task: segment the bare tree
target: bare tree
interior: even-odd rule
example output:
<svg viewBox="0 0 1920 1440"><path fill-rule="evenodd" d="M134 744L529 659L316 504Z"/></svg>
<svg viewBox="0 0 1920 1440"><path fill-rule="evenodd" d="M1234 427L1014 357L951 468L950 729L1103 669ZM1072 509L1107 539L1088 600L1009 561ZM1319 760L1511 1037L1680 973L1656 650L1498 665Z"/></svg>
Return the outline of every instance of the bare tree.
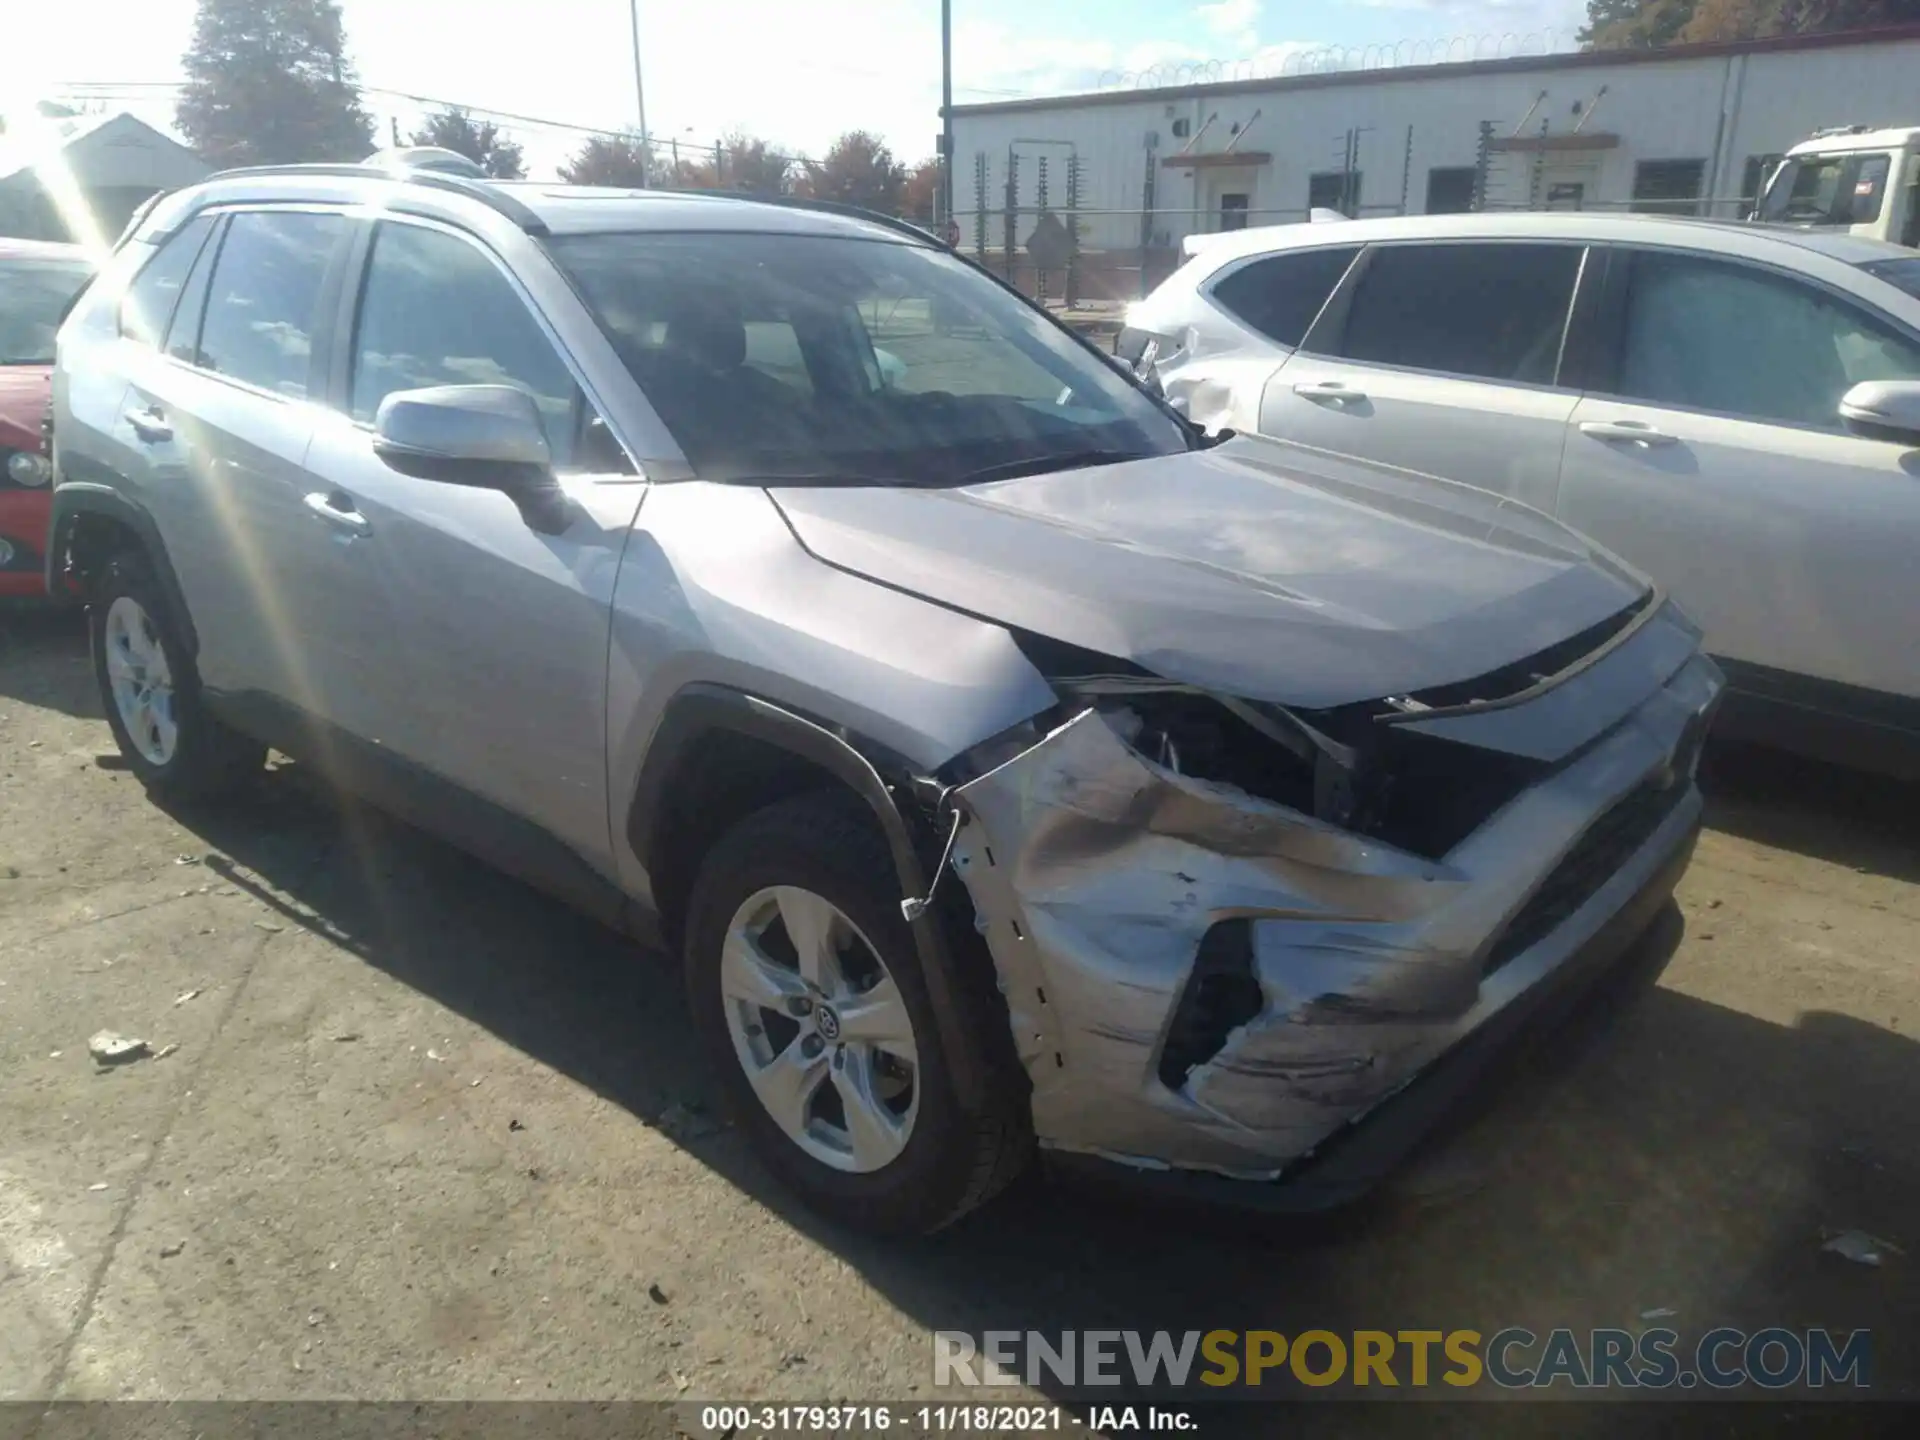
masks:
<svg viewBox="0 0 1920 1440"><path fill-rule="evenodd" d="M489 176L499 179L519 179L525 176L522 147L504 135L493 122L473 120L467 112L456 107L450 107L432 115L410 138L409 144L417 146L438 146L466 156L478 163Z"/></svg>
<svg viewBox="0 0 1920 1440"><path fill-rule="evenodd" d="M649 149L637 134L630 133L622 136L596 136L589 138L570 160L559 167L560 178L571 184L637 188L646 184L655 167L649 163Z"/></svg>

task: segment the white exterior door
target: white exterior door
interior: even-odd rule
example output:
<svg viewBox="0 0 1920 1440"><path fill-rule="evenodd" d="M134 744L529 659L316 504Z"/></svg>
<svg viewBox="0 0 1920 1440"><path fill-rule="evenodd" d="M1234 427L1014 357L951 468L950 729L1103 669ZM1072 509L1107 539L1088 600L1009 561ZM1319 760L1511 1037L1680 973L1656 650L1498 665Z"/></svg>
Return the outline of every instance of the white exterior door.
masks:
<svg viewBox="0 0 1920 1440"><path fill-rule="evenodd" d="M1852 384L1874 379L1920 379L1920 342L1823 288L1777 272L1698 255L1644 251L1632 256L1613 370L1575 409L1556 514L1661 582L1705 631L1708 650L1735 662L1897 695L1920 696L1920 568L1913 560L1920 529L1920 451L1911 445L1848 434L1837 417L1838 400Z"/></svg>
<svg viewBox="0 0 1920 1440"><path fill-rule="evenodd" d="M1303 345L1270 380L1261 401L1260 428L1264 433L1458 480L1545 508L1553 499L1568 420L1579 397L1556 383L1568 316L1584 253L1579 245L1475 241L1380 246L1368 255L1350 293L1336 297Z"/></svg>

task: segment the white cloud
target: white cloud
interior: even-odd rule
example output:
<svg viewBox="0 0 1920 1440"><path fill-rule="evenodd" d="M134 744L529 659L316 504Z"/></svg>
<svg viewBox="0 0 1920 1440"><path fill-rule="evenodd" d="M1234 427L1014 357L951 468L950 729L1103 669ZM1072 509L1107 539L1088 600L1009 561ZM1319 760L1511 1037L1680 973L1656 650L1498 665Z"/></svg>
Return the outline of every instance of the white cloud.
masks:
<svg viewBox="0 0 1920 1440"><path fill-rule="evenodd" d="M1237 36L1252 27L1258 19L1262 6L1262 0L1215 0L1215 3L1199 4L1196 12L1205 27L1217 34Z"/></svg>
<svg viewBox="0 0 1920 1440"><path fill-rule="evenodd" d="M1256 26L1262 7L1262 0L1215 0L1211 3L1198 5L1195 12L1200 24L1220 42L1239 52L1249 52L1260 43Z"/></svg>

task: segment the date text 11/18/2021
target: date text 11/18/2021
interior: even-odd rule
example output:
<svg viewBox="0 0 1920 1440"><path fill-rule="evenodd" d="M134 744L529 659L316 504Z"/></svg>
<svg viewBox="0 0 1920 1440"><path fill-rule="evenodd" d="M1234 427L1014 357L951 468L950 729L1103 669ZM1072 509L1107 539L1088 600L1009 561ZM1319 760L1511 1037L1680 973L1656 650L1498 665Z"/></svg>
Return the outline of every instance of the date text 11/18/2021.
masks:
<svg viewBox="0 0 1920 1440"><path fill-rule="evenodd" d="M1059 1405L924 1404L900 1405L874 1404L720 1404L701 1407L701 1431L714 1435L745 1436L816 1433L892 1433L909 1436L955 1433L996 1435L1076 1431L1090 1427L1109 1432L1128 1430L1183 1432L1198 1428L1189 1411L1157 1406L1098 1406L1083 1415Z"/></svg>

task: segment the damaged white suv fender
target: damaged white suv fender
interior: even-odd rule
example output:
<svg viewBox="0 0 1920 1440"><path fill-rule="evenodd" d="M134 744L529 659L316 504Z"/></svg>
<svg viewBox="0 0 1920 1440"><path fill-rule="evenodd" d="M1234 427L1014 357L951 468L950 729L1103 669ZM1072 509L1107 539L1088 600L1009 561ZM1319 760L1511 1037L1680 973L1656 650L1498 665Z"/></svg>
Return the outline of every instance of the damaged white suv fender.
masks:
<svg viewBox="0 0 1920 1440"><path fill-rule="evenodd" d="M60 332L49 581L87 596L103 708L131 772L158 795L197 800L249 781L270 745L596 916L679 953L691 1022L750 1145L805 1202L848 1223L892 1233L934 1230L997 1194L1035 1151L1222 1186L1244 1203L1332 1204L1376 1177L1495 1038L1621 955L1671 893L1699 825L1693 762L1720 684L1691 627L1644 581L1536 512L1461 486L1260 439L1208 440L1041 311L905 225L807 207L324 165L221 175L148 209Z"/></svg>

